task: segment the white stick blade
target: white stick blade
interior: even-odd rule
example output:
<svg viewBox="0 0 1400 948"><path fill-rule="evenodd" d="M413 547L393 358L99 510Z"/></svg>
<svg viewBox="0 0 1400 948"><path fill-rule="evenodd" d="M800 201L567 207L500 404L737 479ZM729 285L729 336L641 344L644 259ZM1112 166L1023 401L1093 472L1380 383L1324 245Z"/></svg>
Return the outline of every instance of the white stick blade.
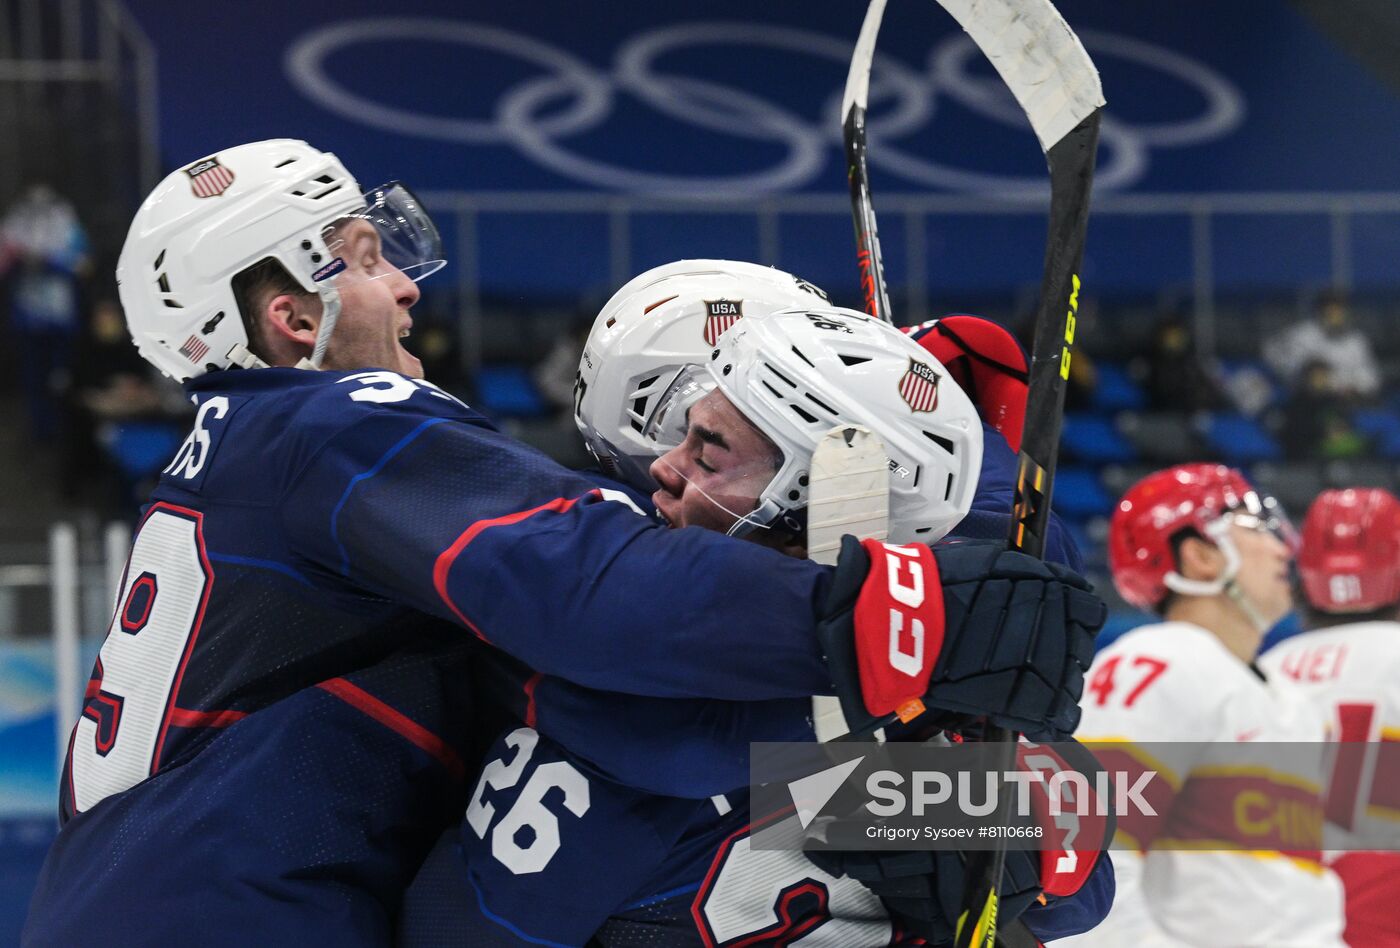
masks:
<svg viewBox="0 0 1400 948"><path fill-rule="evenodd" d="M881 440L866 428L858 426L835 427L825 435L814 452L809 475L809 499L807 513L808 559L830 565L834 564L839 554L842 535L849 534L861 539L886 539L888 532L889 506L889 470L887 454ZM819 695L813 699L813 725L818 741L827 742L850 732L838 699Z"/></svg>
<svg viewBox="0 0 1400 948"><path fill-rule="evenodd" d="M889 505L889 477L888 458L881 440L866 428L859 426L846 426L833 429L824 436L814 452L809 477L809 499L807 512L808 558L819 563L834 564L839 553L841 537L848 534L861 538L885 539L888 533Z"/></svg>
<svg viewBox="0 0 1400 948"><path fill-rule="evenodd" d="M964 28L996 69L1027 115L1044 151L1056 144L1088 115L1105 104L1096 68L1079 40L1049 0L937 0Z"/></svg>
<svg viewBox="0 0 1400 948"><path fill-rule="evenodd" d="M869 83L876 44L887 0L871 0L853 53L842 101L841 114L843 122L854 104L864 109L867 103Z"/></svg>

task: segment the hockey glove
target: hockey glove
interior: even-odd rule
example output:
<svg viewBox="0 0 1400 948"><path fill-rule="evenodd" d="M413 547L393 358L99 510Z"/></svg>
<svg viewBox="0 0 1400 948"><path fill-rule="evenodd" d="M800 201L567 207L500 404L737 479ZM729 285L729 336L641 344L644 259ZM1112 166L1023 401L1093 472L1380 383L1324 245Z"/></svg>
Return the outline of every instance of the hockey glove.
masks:
<svg viewBox="0 0 1400 948"><path fill-rule="evenodd" d="M1092 660L1095 636L1106 618L1106 608L1084 579L1068 569L1005 549L1001 543L960 541L932 548L917 544L899 546L845 537L819 632L842 709L853 735L869 733L891 713L910 721L927 707L968 717L987 716L998 725L1030 733L1040 739L1066 738L1078 723L1085 672Z"/></svg>
<svg viewBox="0 0 1400 948"><path fill-rule="evenodd" d="M1038 900L1046 904L1078 894L1094 874L1103 849L1112 840L1115 825L1111 816L1096 816L1101 808L1093 801L1076 801L1072 791L1062 797L1061 805L1052 809L1045 781L1030 786L1032 810L1048 845L1039 850L1007 849L997 921L1002 929ZM907 933L922 937L934 945L950 944L958 915L962 909L966 882L966 853L954 851L808 851L809 859L829 874L855 878L883 900L892 917ZM1072 769L1086 776L1086 786L1097 786L1096 775L1103 768L1092 753L1071 740L1051 747L1021 742L1017 748L1018 768L1047 775ZM1074 803L1086 803L1082 817ZM1101 908L1105 915L1111 896Z"/></svg>

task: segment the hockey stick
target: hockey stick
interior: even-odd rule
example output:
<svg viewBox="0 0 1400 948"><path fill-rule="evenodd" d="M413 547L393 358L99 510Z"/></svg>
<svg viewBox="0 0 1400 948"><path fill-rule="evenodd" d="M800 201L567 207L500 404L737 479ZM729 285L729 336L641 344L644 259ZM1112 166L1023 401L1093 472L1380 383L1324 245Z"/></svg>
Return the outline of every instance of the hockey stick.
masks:
<svg viewBox="0 0 1400 948"><path fill-rule="evenodd" d="M1051 182L1051 203L1047 244L1033 347L1025 431L1019 459L1010 541L1011 548L1043 556L1078 302L1079 279L1103 95L1096 69L1077 38L1049 0L937 0L965 29L992 63L1026 113L1046 156ZM871 0L853 55L843 100L843 133L862 287L868 313L890 321L890 311L869 185L865 121L870 72L886 0ZM1005 861L1005 847L971 854L968 870L969 888L957 925L956 948L996 944L999 884ZM993 727L985 737L1002 743L1002 770L1014 763L1016 733ZM1008 800L998 814L1006 820Z"/></svg>
<svg viewBox="0 0 1400 948"><path fill-rule="evenodd" d="M807 547L809 560L833 566L840 551L842 535L850 534L860 539L883 540L887 537L889 509L889 469L884 445L878 437L863 426L845 426L831 429L816 446L810 466L807 514ZM813 723L818 741L826 742L845 736L850 730L837 697L818 696L813 698Z"/></svg>
<svg viewBox="0 0 1400 948"><path fill-rule="evenodd" d="M1035 556L1043 556L1077 313L1082 259L1103 95L1097 71L1083 46L1049 0L938 0L960 23L995 67L1027 115L1047 158L1051 187L1049 225L1029 377L1028 404L1018 468L1009 546ZM1005 843L996 849L971 853L968 864L968 890L958 922L954 948L989 948L995 943L1000 880L1005 862ZM1001 742L1000 770L1014 767L1016 732L989 727L985 740ZM999 801L998 815L1004 822L1009 814L1009 798Z"/></svg>
<svg viewBox="0 0 1400 948"><path fill-rule="evenodd" d="M869 83L875 47L887 0L870 0L849 68L842 104L842 128L860 277L866 313L892 324L893 320L884 274L878 232L872 203L866 154L867 150L865 122Z"/></svg>

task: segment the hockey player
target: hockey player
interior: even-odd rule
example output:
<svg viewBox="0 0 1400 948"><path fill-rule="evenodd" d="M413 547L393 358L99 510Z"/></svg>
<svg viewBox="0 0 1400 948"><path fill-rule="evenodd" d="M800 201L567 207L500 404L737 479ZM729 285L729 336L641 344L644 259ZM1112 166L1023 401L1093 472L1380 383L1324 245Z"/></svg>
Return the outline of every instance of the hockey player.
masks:
<svg viewBox="0 0 1400 948"><path fill-rule="evenodd" d="M1260 665L1271 678L1280 677L1297 684L1329 723L1333 739L1343 742L1332 765L1327 797L1328 849L1340 851L1329 863L1345 888L1346 943L1371 948L1400 947L1400 856L1395 815L1399 790L1394 779L1400 759L1400 646L1400 499L1380 488L1328 490L1315 499L1304 521L1298 569L1301 578L1303 620L1309 632L1280 643L1261 658ZM1370 846L1386 851L1356 851Z"/></svg>
<svg viewBox="0 0 1400 948"><path fill-rule="evenodd" d="M61 792L62 829L40 875L24 937L29 945L121 944L380 943L461 767L464 723L452 714L463 678L438 658L470 633L545 672L598 688L655 696L772 699L827 692L847 671L827 669L814 630L853 640L860 634L841 601L828 606L832 572L702 531L666 531L608 492L500 435L484 418L420 378L420 364L402 345L419 294L413 282L443 265L436 233L424 210L401 184L363 191L337 159L297 141L275 140L226 149L167 176L137 212L118 267L122 299L134 340L147 360L184 383L198 411L191 433L166 469L138 528L113 619L72 737ZM1027 613L1000 636L1010 644L1032 634L1056 644L1065 672L1060 689L1034 702L991 687L977 692L978 709L1013 723L1046 719L1082 687L1076 657L1099 606L1073 576L1023 579L1020 560L983 563L956 551L924 556L927 574L1005 576L1007 583L927 609L926 621L956 640L963 612L1003 596ZM874 648L854 642L887 694L870 698L871 713L886 713L888 696L925 697L940 654L930 649L918 673L897 678ZM410 660L425 655L442 687L425 695ZM664 612L683 617L663 638L651 618ZM764 635L742 634L758 616Z"/></svg>
<svg viewBox="0 0 1400 948"><path fill-rule="evenodd" d="M1340 946L1342 894L1336 877L1321 865L1320 800L1322 726L1319 718L1285 686L1265 678L1253 660L1261 638L1291 608L1289 528L1272 501L1261 496L1238 471L1214 464L1188 464L1151 474L1124 494L1111 521L1108 552L1115 585L1129 604L1158 612L1164 621L1129 632L1099 653L1091 669L1078 739L1094 748L1108 770L1156 771L1145 797L1161 818L1152 820L1135 810L1119 814L1119 843L1128 838L1137 848L1112 851L1119 891L1110 915L1097 929L1064 944L1118 946ZM1274 753L1283 763L1251 768L1241 742L1294 742ZM1311 754L1305 765L1291 758Z"/></svg>
<svg viewBox="0 0 1400 948"><path fill-rule="evenodd" d="M518 721L504 733L474 793L460 840L465 872L452 851L440 850L409 902L405 944L581 944L593 936L598 944L700 945L780 942L806 933L826 944L891 945L910 937L861 884L823 872L798 853L752 852L747 837L758 825L747 807L747 749L713 726L713 708L694 703L611 700L529 672L519 675ZM863 422L885 437L893 464L892 536L934 540L967 515L980 462L981 423L961 389L945 382L935 402L900 388L913 360L941 376L943 367L901 334L852 311L833 309L788 273L729 261L683 261L645 273L620 290L598 316L581 360L576 407L580 429L604 468L637 483L662 483L655 501L673 524L737 533L801 556L805 470L817 438L836 423ZM1045 934L1084 930L1101 917L1113 895L1107 862L1082 897L1033 912ZM766 722L769 740L811 740L805 704L773 702L748 711ZM639 722L631 728L672 735L669 745L609 740L620 720ZM740 367L749 367L792 388L785 400ZM1091 857L1056 896L1074 894L1089 874ZM541 807L548 792L561 793L562 807ZM516 837L527 824L536 834L522 845ZM1000 498L1003 536L1009 496ZM712 371L691 365L713 355ZM696 448L715 457L687 459Z"/></svg>

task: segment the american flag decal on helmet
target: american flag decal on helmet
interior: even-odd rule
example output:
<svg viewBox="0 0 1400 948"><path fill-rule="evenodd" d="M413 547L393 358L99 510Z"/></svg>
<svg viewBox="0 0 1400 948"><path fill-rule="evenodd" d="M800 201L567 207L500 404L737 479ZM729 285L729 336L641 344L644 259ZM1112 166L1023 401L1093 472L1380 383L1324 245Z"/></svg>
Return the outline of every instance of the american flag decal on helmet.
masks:
<svg viewBox="0 0 1400 948"><path fill-rule="evenodd" d="M937 409L938 401L938 384L941 376L929 366L911 359L910 368L901 378L898 385L900 395L914 412L931 412Z"/></svg>
<svg viewBox="0 0 1400 948"><path fill-rule="evenodd" d="M219 196L232 184L235 178L233 172L221 165L215 156L200 161L183 170L190 176L193 193L199 198Z"/></svg>
<svg viewBox="0 0 1400 948"><path fill-rule="evenodd" d="M192 334L177 351L194 363L200 362L209 352L209 346Z"/></svg>
<svg viewBox="0 0 1400 948"><path fill-rule="evenodd" d="M705 341L711 346L715 345L719 337L741 318L743 301L718 300L712 301L705 301L707 315L703 335Z"/></svg>

